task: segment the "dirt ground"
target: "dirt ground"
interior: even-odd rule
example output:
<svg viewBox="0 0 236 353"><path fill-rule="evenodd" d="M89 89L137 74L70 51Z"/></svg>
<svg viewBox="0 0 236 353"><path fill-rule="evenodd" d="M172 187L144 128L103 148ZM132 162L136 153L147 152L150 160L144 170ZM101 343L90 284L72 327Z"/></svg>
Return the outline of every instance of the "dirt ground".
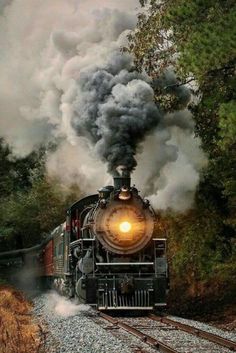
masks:
<svg viewBox="0 0 236 353"><path fill-rule="evenodd" d="M232 305L225 307L222 311L214 313L214 314L203 317L203 320L208 323L221 329L231 331L235 331L236 333L236 305Z"/></svg>

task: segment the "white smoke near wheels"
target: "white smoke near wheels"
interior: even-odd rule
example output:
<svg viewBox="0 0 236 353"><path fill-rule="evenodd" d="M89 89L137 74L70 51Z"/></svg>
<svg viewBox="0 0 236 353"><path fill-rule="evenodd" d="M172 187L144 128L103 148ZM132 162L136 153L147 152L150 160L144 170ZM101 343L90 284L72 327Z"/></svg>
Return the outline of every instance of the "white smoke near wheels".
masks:
<svg viewBox="0 0 236 353"><path fill-rule="evenodd" d="M50 291L47 295L45 303L45 310L49 313L57 316L66 318L86 313L92 310L90 306L85 304L79 304L72 300L67 299L56 292L54 291Z"/></svg>
<svg viewBox="0 0 236 353"><path fill-rule="evenodd" d="M110 182L110 177L106 170L113 173L120 164L126 165L130 171L135 169L134 178L144 195L149 196L156 207L183 210L191 206L201 167L204 159L199 148L199 143L193 136L193 122L188 112L164 115L153 102L153 92L148 78L134 70L131 56L122 54L120 48L126 44L128 32L135 27L138 1L93 0L54 0L50 1L38 0L14 0L3 2L0 13L0 43L3 54L0 58L0 73L1 77L0 96L0 133L14 148L16 154L27 154L38 145L57 140L58 150L48 155L48 173L57 175L66 183L77 183L88 192L94 191L105 183ZM163 86L175 83L175 78L168 73L154 84ZM185 87L175 88L175 94L184 102L188 102L189 94Z"/></svg>

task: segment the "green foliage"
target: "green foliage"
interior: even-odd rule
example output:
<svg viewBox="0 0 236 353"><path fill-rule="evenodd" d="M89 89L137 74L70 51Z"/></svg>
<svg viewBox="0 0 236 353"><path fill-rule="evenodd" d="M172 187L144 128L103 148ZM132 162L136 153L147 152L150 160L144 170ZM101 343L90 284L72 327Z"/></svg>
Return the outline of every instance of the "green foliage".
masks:
<svg viewBox="0 0 236 353"><path fill-rule="evenodd" d="M14 187L14 174L13 163L11 159L12 157L11 152L9 148L4 142L1 138L0 141L0 196L2 197L11 193Z"/></svg>
<svg viewBox="0 0 236 353"><path fill-rule="evenodd" d="M231 146L235 143L236 129L236 102L234 101L229 101L231 102L224 103L220 106L219 113L219 119L220 117L219 123L221 141L220 139L219 144L224 149Z"/></svg>
<svg viewBox="0 0 236 353"><path fill-rule="evenodd" d="M53 180L50 181L45 178L40 178L34 182L31 189L27 192L18 192L12 195L0 208L0 230L1 234L16 241L16 245L26 247L40 242L43 234L48 233L65 220L65 210L68 205L70 194L65 199L65 195L61 190L60 186Z"/></svg>
<svg viewBox="0 0 236 353"><path fill-rule="evenodd" d="M43 175L45 171L44 168L44 163L43 159L45 151L43 148L40 149L31 153L27 156L22 158L16 158L13 154L9 146L0 137L0 198L8 196L15 192L22 190L26 190L32 186L32 175L33 171L37 169L37 174Z"/></svg>
<svg viewBox="0 0 236 353"><path fill-rule="evenodd" d="M199 82L205 79L205 74L214 69L220 69L227 65L231 58L235 56L235 41L236 29L235 25L236 17L236 8L231 1L210 1L183 0L181 1L168 1L166 18L166 24L172 27L177 50L180 54L177 68L187 74L192 71Z"/></svg>
<svg viewBox="0 0 236 353"><path fill-rule="evenodd" d="M136 64L139 68L143 67L151 76L155 75L159 75L161 71L172 64L176 67L179 75L183 77L192 73L199 82L205 79L205 75L215 69L219 70L227 68L232 59L235 59L236 11L235 1L189 0L165 0L161 1L144 1L149 5L147 14L140 14L137 28L135 34L129 36L130 42L130 49L135 54ZM229 65L230 68L235 65Z"/></svg>
<svg viewBox="0 0 236 353"><path fill-rule="evenodd" d="M170 229L170 240L173 256L172 267L179 277L188 275L191 281L193 277L198 280L210 275L215 265L222 260L225 252L227 252L227 248L223 242L219 235L222 230L222 225L214 210L203 212L198 209L198 211L190 211L186 214L181 216L172 217Z"/></svg>
<svg viewBox="0 0 236 353"><path fill-rule="evenodd" d="M45 170L45 150L41 149L33 152L25 158L16 158L12 153L9 147L1 139L0 148L0 156L1 160L0 169L0 186L1 190L0 199L0 223L1 251L16 248L27 247L39 243L45 233L51 232L54 228L65 220L65 212L67 207L73 202L79 198L80 192L78 186L74 186L69 189L65 189L57 180L47 178Z"/></svg>

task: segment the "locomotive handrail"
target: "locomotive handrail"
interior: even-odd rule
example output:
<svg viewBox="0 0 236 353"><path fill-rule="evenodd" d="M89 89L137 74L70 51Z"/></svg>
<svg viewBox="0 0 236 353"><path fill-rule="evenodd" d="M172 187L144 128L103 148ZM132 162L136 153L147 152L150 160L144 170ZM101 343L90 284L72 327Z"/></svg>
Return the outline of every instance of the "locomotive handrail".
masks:
<svg viewBox="0 0 236 353"><path fill-rule="evenodd" d="M131 266L135 265L133 266L143 265L147 265L149 266L154 265L154 262L110 262L108 263L96 263L97 266L111 266L115 265L116 266L124 265L128 266L127 265Z"/></svg>
<svg viewBox="0 0 236 353"><path fill-rule="evenodd" d="M167 238L152 238L153 241L167 241Z"/></svg>
<svg viewBox="0 0 236 353"><path fill-rule="evenodd" d="M99 195L98 194L94 194L83 198L78 201L77 201L73 204L67 209L67 212L72 212L74 209L79 208L80 208L81 212L83 210L85 205L87 204L91 204L91 203L93 200L95 204L98 201L99 197Z"/></svg>
<svg viewBox="0 0 236 353"><path fill-rule="evenodd" d="M46 237L41 243L28 248L17 249L15 250L10 250L5 252L1 252L0 255L0 259L8 258L12 258L16 257L21 256L34 251L39 250L47 243L51 240L53 236L51 235L50 235Z"/></svg>
<svg viewBox="0 0 236 353"><path fill-rule="evenodd" d="M82 242L87 241L95 241L95 238L82 238L81 237L80 242L84 241Z"/></svg>
<svg viewBox="0 0 236 353"><path fill-rule="evenodd" d="M91 242L95 241L95 238L80 238L82 239L78 239L70 243L70 248L72 248L85 241L91 241Z"/></svg>
<svg viewBox="0 0 236 353"><path fill-rule="evenodd" d="M3 252L0 253L0 259L5 258L11 258L21 256L25 254L29 253L36 250L39 250L42 246L43 245L39 244L38 245L28 248L14 250Z"/></svg>

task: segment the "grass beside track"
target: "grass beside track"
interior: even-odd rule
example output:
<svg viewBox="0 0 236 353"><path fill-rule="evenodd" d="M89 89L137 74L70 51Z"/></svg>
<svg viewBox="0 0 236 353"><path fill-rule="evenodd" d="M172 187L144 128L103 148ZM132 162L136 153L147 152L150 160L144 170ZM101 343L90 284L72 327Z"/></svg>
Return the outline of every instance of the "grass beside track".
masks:
<svg viewBox="0 0 236 353"><path fill-rule="evenodd" d="M31 314L32 304L28 301L27 301L22 293L8 286L0 285L0 353L27 353L25 352L37 353L42 352L42 329L33 319Z"/></svg>

